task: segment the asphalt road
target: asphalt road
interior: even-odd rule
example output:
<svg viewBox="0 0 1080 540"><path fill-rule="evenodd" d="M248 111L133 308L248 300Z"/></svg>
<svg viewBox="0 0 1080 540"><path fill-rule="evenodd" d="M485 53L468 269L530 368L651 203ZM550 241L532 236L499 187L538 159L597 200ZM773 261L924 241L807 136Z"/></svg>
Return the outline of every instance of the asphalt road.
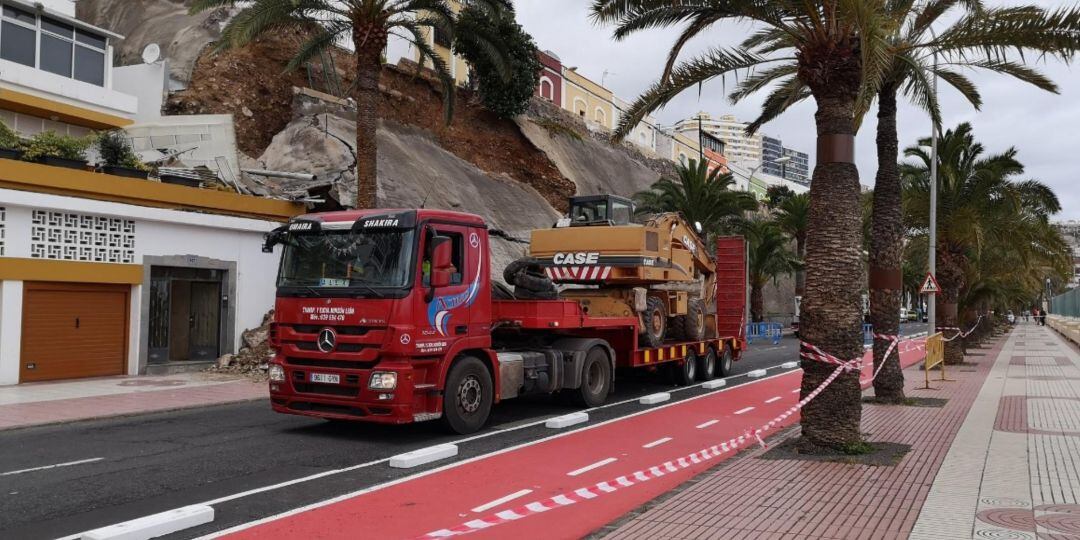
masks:
<svg viewBox="0 0 1080 540"><path fill-rule="evenodd" d="M426 468L404 470L388 468L386 461L390 456L435 444L458 441L461 460L536 441L557 433L543 426L543 419L579 410L559 398L537 397L509 401L496 407L484 432L467 437L445 434L437 422L394 427L362 424L333 424L314 419L274 414L264 401L0 432L0 538L36 539L61 537L186 505L211 502L217 512L213 524L177 534L177 539L197 536L414 474ZM660 391L671 391L673 402L706 392L698 387L677 388L657 377L628 376L619 378L608 405L591 411L589 425L627 415L646 409L634 398ZM796 359L797 340L789 335L777 345L756 342L734 367L728 386L749 382L743 373L768 367L770 376L781 371L774 366ZM925 331L925 324L904 324L904 334ZM323 476L278 487L268 487L314 475ZM23 470L81 461L73 465L19 472ZM427 469L446 465L439 461Z"/></svg>

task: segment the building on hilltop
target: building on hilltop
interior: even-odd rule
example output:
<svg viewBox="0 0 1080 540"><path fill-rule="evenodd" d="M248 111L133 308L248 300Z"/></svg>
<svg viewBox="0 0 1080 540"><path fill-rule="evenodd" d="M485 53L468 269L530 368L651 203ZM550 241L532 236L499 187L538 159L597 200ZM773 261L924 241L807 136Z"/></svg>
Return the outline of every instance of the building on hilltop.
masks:
<svg viewBox="0 0 1080 540"><path fill-rule="evenodd" d="M702 130L710 134L724 142L727 159L732 162L760 163L762 159L762 136L759 132L749 136L745 131L748 124L740 122L732 115L725 115L717 119L712 118L708 113L701 112L693 117L679 121L674 125L674 130L682 133L697 132L700 124Z"/></svg>
<svg viewBox="0 0 1080 540"><path fill-rule="evenodd" d="M256 327L273 304L277 256L261 252L263 235L305 209L302 205L236 193L102 173L80 161L25 161L16 150L0 160L0 385L97 376L167 372L200 367L238 347L242 329ZM227 120L230 134L232 118L160 117L160 102L143 107L137 92L124 90L153 78L160 93L166 76L157 69L127 71L112 66L112 43L122 36L75 19L74 4L67 0L4 0L0 20L0 121L26 139L43 132L79 138L103 130L124 129L153 155L209 148L210 161L235 162L235 143L229 146L227 134L210 132L210 126Z"/></svg>

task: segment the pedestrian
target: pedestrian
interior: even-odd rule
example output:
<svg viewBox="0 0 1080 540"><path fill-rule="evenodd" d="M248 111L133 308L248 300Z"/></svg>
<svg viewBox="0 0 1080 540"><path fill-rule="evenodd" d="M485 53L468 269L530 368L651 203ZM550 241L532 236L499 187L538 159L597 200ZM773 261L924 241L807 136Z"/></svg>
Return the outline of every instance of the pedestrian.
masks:
<svg viewBox="0 0 1080 540"><path fill-rule="evenodd" d="M1046 320L1046 311L1040 307L1039 312L1039 323L1041 326L1045 326Z"/></svg>

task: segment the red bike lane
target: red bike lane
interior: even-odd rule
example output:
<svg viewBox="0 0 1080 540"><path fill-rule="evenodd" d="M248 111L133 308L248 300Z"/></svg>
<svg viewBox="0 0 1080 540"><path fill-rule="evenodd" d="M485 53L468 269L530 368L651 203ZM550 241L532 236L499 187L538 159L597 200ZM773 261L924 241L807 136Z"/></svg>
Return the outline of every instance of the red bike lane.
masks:
<svg viewBox="0 0 1080 540"><path fill-rule="evenodd" d="M252 524L226 538L417 538L434 532L436 537L464 530L479 538L578 538L588 534L737 453L738 449L758 443L750 433L789 410L798 402L801 371L797 370L642 412L456 465L396 483ZM904 342L901 347L901 364L906 367L922 359L921 340ZM796 412L761 435L770 436L799 420ZM714 455L702 451L723 443L726 451ZM737 449L726 444L738 436L747 436ZM867 365L862 375L865 386L871 374ZM494 515L508 516L507 509L520 518L500 519Z"/></svg>

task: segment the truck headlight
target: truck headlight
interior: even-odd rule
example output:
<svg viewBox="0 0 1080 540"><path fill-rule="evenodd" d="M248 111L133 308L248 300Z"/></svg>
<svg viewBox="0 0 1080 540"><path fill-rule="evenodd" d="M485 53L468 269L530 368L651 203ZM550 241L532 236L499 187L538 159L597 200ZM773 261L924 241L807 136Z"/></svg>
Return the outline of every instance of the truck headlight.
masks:
<svg viewBox="0 0 1080 540"><path fill-rule="evenodd" d="M397 372L373 372L370 377L369 384L369 389L374 390L393 390L396 388L397 380Z"/></svg>
<svg viewBox="0 0 1080 540"><path fill-rule="evenodd" d="M269 380L276 382L281 382L285 381L285 374L284 370L281 365L275 364L270 364L268 370Z"/></svg>

